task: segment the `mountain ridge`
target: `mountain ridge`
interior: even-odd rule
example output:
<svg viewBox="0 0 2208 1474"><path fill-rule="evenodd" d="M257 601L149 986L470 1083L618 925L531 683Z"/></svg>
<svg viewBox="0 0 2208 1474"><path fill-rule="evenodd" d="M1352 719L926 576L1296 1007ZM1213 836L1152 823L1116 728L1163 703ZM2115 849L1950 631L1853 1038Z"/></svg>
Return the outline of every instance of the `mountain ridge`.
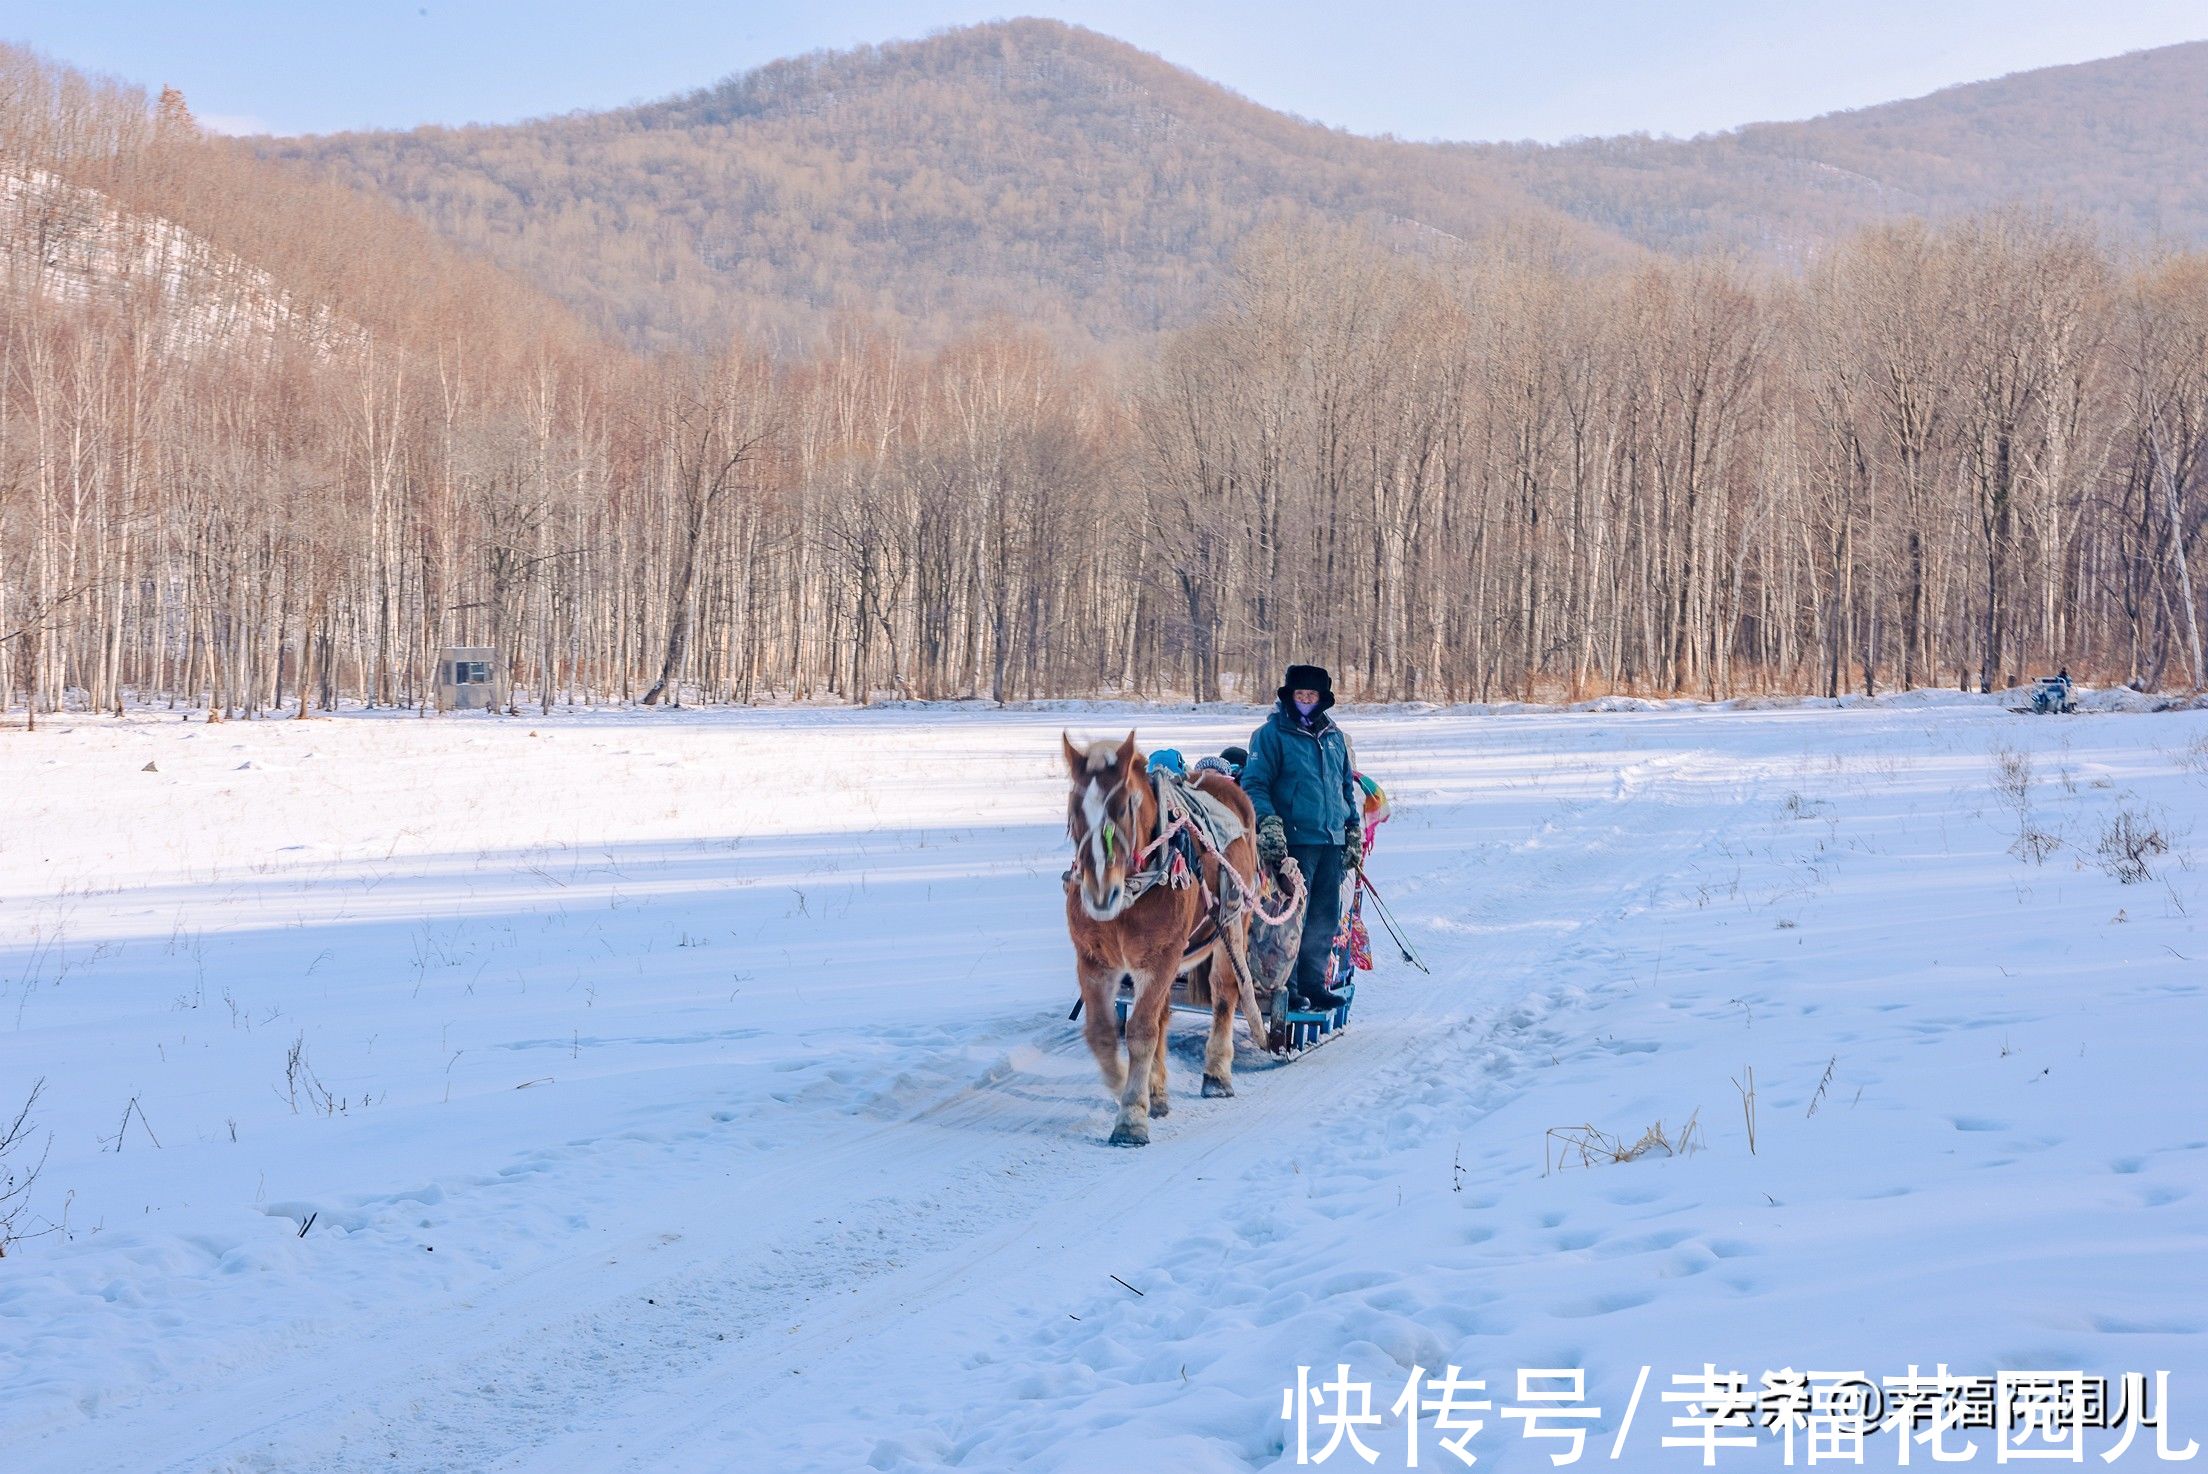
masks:
<svg viewBox="0 0 2208 1474"><path fill-rule="evenodd" d="M1653 250L1731 246L1799 260L1810 247L1895 212L1939 216L2017 204L2067 209L2127 235L2171 237L2186 245L2208 242L2208 182L2196 162L2208 149L2208 41L2197 41L1952 85L1921 96L1788 121L1762 122L1682 140L1632 135L1543 146L1530 158L1515 145L1460 145L1498 160L1535 194L1582 219L1590 213L1588 172L1622 171L1639 187L1640 211L1608 223ZM1774 251L1713 214L1797 220L1797 235ZM1782 214L1769 205L1774 190L1793 192L1792 208ZM2190 109L2154 108L2156 96L2194 99ZM1660 209L1681 218L1669 223L1647 218Z"/></svg>
<svg viewBox="0 0 2208 1474"><path fill-rule="evenodd" d="M1108 342L1183 326L1212 303L1250 236L1274 227L1402 222L1462 241L1530 233L1567 258L1613 263L1642 253L1717 250L1797 266L1849 232L1896 213L1939 214L2053 200L2120 232L2208 242L2208 191L2196 165L2208 128L2208 41L1958 85L1916 99L1679 139L1631 135L1556 145L1417 142L1358 134L1285 114L1122 41L1064 22L1021 19L779 60L657 102L515 124L255 140L257 151L388 197L436 229L550 291L604 331L647 349L707 346L734 333L801 340L844 315L886 322L916 341L940 341L994 318L1013 318L1064 338Z"/></svg>

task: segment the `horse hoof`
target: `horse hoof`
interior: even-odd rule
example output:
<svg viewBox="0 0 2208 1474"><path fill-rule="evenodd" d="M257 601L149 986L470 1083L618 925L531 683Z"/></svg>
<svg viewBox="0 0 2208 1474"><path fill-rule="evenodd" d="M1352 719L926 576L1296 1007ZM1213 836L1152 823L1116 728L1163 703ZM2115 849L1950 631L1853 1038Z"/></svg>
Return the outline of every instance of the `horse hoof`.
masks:
<svg viewBox="0 0 2208 1474"><path fill-rule="evenodd" d="M1227 1080L1207 1075L1203 1077L1201 1093L1204 1098L1232 1097L1235 1093L1233 1085Z"/></svg>
<svg viewBox="0 0 2208 1474"><path fill-rule="evenodd" d="M1156 1118L1167 1116L1170 1112L1170 1100L1161 1092L1149 1103L1148 1112L1151 1117Z"/></svg>
<svg viewBox="0 0 2208 1474"><path fill-rule="evenodd" d="M1149 1142L1149 1134L1147 1124L1140 1121L1122 1122L1116 1125L1108 1140L1108 1144L1114 1146L1146 1146Z"/></svg>

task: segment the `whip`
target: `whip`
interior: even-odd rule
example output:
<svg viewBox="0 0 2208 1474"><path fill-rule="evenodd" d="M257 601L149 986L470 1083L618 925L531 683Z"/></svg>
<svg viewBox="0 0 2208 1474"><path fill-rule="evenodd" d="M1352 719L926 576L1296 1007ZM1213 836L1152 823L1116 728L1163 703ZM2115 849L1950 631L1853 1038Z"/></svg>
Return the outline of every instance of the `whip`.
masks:
<svg viewBox="0 0 2208 1474"><path fill-rule="evenodd" d="M1430 976L1431 970L1404 937L1384 898L1360 867L1358 874L1359 884L1376 902L1376 911L1391 939L1396 944L1403 960Z"/></svg>

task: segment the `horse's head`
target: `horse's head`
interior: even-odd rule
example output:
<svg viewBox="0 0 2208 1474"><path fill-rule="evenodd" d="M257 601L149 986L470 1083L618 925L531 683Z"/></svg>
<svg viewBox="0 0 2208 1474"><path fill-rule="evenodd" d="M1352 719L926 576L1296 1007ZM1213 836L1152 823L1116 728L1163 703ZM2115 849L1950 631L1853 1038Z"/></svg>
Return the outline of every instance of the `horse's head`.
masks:
<svg viewBox="0 0 2208 1474"><path fill-rule="evenodd" d="M1062 733L1063 749L1069 772L1068 832L1074 843L1073 875L1086 914L1102 922L1116 918L1131 901L1129 881L1136 867L1142 836L1149 832L1151 799L1146 763L1136 749L1133 731L1122 742L1096 741L1081 749Z"/></svg>

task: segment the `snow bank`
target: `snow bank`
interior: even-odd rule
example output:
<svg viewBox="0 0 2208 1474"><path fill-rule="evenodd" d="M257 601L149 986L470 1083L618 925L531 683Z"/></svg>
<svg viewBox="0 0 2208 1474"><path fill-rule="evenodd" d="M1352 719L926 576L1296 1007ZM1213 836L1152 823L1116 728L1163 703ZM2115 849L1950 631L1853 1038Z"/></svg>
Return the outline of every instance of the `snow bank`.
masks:
<svg viewBox="0 0 2208 1474"><path fill-rule="evenodd" d="M1176 1038L1172 1113L1145 1152L1104 1149L1110 1111L1075 1032L1056 877L1064 861L1056 734L1071 716L1118 724L1129 709L698 712L201 724L76 719L0 742L14 822L0 838L0 1108L43 1076L38 1216L66 1226L0 1259L0 1437L12 1469L625 1470L1255 1469L1294 1465L1281 1399L1302 1365L1370 1382L1384 1411L1414 1367L1460 1366L1507 1402L1517 1368L1584 1368L1594 1461L1606 1461L1641 1366L1652 1370L1621 1467L1695 1467L1697 1453L1665 1449L1672 1375L1727 1368L2171 1371L2178 1440L2208 1428L2199 1261L2208 1230L2208 1135L2199 1121L2208 714L2012 717L1999 700L1920 694L1830 707L1351 712L1360 754L1397 800L1373 873L1435 972L1382 959L1343 1038L1288 1066L1244 1053L1235 1100L1196 1099L1197 1029ZM1144 742L1199 752L1247 734L1250 710L1137 711ZM2102 838L2126 812L2167 842L2132 884L2112 875ZM1472 1446L1491 1469L1547 1469L1549 1453L1495 1413ZM1414 1431L1388 1413L1366 1439L1396 1468ZM1593 1148L1655 1127L1670 1146L1614 1163ZM1779 1467L1776 1434L1726 1465ZM1453 1467L1426 1420L1421 1467ZM2119 1467L2152 1464L2152 1430Z"/></svg>

